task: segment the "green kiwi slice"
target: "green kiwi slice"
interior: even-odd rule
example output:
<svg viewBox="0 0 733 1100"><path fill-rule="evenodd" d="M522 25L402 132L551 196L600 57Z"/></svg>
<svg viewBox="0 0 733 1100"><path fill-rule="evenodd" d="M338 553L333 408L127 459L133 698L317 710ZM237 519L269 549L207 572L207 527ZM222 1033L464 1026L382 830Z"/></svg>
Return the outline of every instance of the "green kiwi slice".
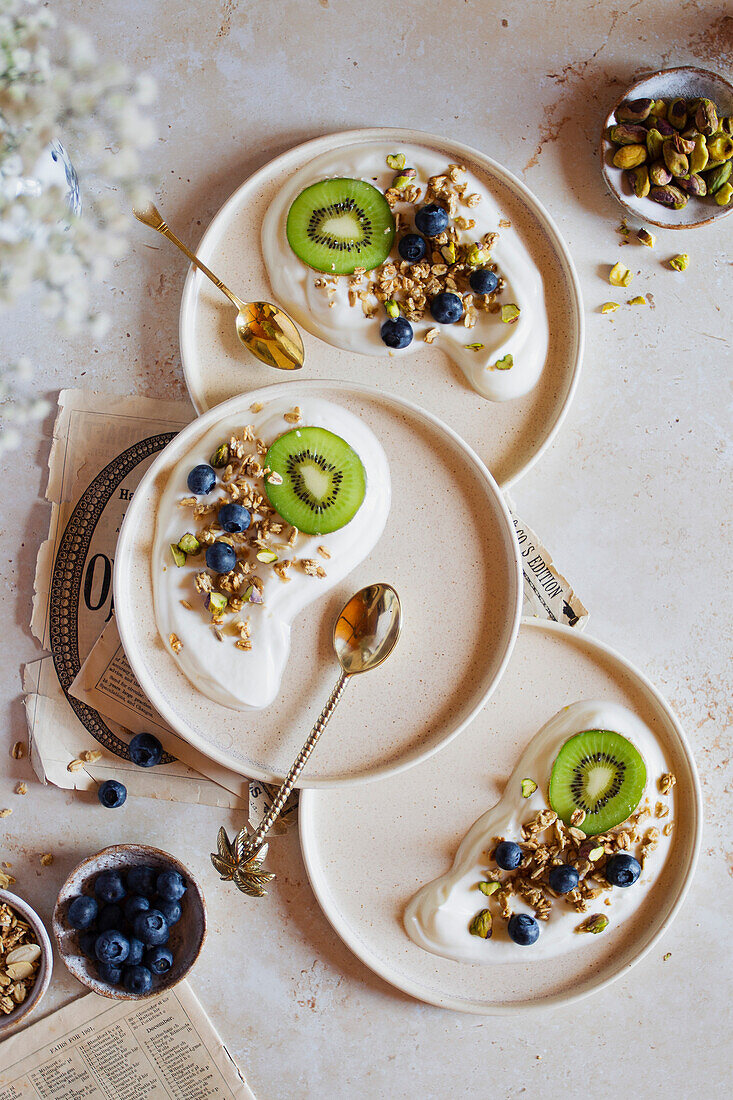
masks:
<svg viewBox="0 0 733 1100"><path fill-rule="evenodd" d="M626 820L638 805L646 786L646 768L643 758L633 744L619 733L606 730L587 730L572 737L563 745L553 765L549 787L549 801L552 808L568 826L574 810L584 809L586 816L580 827L589 836L605 832Z"/></svg>
<svg viewBox="0 0 733 1100"><path fill-rule="evenodd" d="M286 234L291 248L304 263L318 271L336 275L353 273L357 266L370 270L380 265L388 257L395 235L395 221L384 195L376 188L365 181L347 178L332 178L313 184L300 193L293 202L287 215Z"/></svg>
<svg viewBox="0 0 733 1100"><path fill-rule="evenodd" d="M265 456L264 465L282 478L282 483L273 483L269 474L265 480L266 492L271 504L283 519L306 534L323 535L342 528L351 521L363 502L366 489L366 474L359 456L343 438L327 430L317 427L303 427L286 432L273 443Z"/></svg>

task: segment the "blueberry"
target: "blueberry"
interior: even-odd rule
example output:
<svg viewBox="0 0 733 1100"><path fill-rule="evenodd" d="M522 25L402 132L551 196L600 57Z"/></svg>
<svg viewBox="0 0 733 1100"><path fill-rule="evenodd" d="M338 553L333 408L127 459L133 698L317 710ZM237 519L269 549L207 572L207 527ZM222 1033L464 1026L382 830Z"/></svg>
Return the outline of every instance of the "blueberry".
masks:
<svg viewBox="0 0 733 1100"><path fill-rule="evenodd" d="M512 915L509 920L507 929L510 937L517 944L523 946L528 946L534 944L537 940L539 936L539 925L536 919L527 914L521 913Z"/></svg>
<svg viewBox="0 0 733 1100"><path fill-rule="evenodd" d="M491 294L497 289L498 283L498 278L494 272L487 268L477 268L471 274L469 278L469 284L472 290L478 294Z"/></svg>
<svg viewBox="0 0 733 1100"><path fill-rule="evenodd" d="M218 521L222 528L228 533L240 533L245 531L249 528L251 520L251 515L249 510L238 504L234 503L227 503L220 508L218 514Z"/></svg>
<svg viewBox="0 0 733 1100"><path fill-rule="evenodd" d="M554 866L550 869L548 878L550 887L558 894L564 894L568 893L576 888L579 882L579 875L575 868L568 864L562 864L564 865Z"/></svg>
<svg viewBox="0 0 733 1100"><path fill-rule="evenodd" d="M380 336L383 342L389 347L395 349L400 349L405 348L412 342L413 336L413 330L411 325L407 319L403 317L399 317L395 319L388 318L382 325L380 329Z"/></svg>
<svg viewBox="0 0 733 1100"><path fill-rule="evenodd" d="M141 767L149 767L157 765L162 758L163 748L159 740L151 734L142 732L133 737L129 745L129 755L134 764Z"/></svg>
<svg viewBox="0 0 733 1100"><path fill-rule="evenodd" d="M150 992L152 988L153 982L152 974L146 966L139 965L125 967L124 977L123 981L126 989L130 992L137 995L144 995Z"/></svg>
<svg viewBox="0 0 733 1100"><path fill-rule="evenodd" d="M176 901L163 898L156 898L155 903L155 908L164 915L169 925L173 925L180 919L182 910L180 904Z"/></svg>
<svg viewBox="0 0 733 1100"><path fill-rule="evenodd" d="M108 903L115 903L123 899L126 895L126 891L120 874L116 871L106 871L97 875L94 884L94 894L102 901Z"/></svg>
<svg viewBox="0 0 733 1100"><path fill-rule="evenodd" d="M96 959L96 954L95 949L96 943L99 933L96 931L90 931L82 934L79 938L79 943L82 953L89 958Z"/></svg>
<svg viewBox="0 0 733 1100"><path fill-rule="evenodd" d="M233 548L229 544L221 542L215 542L206 549L206 566L218 573L224 574L231 572L236 564L236 554Z"/></svg>
<svg viewBox="0 0 733 1100"><path fill-rule="evenodd" d="M127 873L127 885L130 892L140 895L147 896L151 896L155 891L155 884L158 872L158 869L149 865L133 865Z"/></svg>
<svg viewBox="0 0 733 1100"><path fill-rule="evenodd" d="M186 883L182 875L177 871L173 869L165 869L157 876L157 892L163 898L174 901L178 901L183 896L186 891Z"/></svg>
<svg viewBox="0 0 733 1100"><path fill-rule="evenodd" d="M126 962L128 966L137 965L142 962L145 950L145 946L142 941L132 936L129 940L129 952Z"/></svg>
<svg viewBox="0 0 733 1100"><path fill-rule="evenodd" d="M98 790L98 798L101 804L107 808L117 808L123 805L127 796L127 791L124 785L117 781L113 780L107 780L101 784Z"/></svg>
<svg viewBox="0 0 733 1100"><path fill-rule="evenodd" d="M109 962L99 963L98 972L101 979L109 984L118 985L122 984L123 971L122 967Z"/></svg>
<svg viewBox="0 0 733 1100"><path fill-rule="evenodd" d="M457 322L463 314L463 304L461 298L456 294L449 292L441 292L433 298L430 304L430 312L435 321L442 324L451 324Z"/></svg>
<svg viewBox="0 0 733 1100"><path fill-rule="evenodd" d="M122 928L124 921L124 916L122 907L117 904L107 904L100 911L97 923L97 928L98 932L113 930Z"/></svg>
<svg viewBox="0 0 733 1100"><path fill-rule="evenodd" d="M148 948L145 957L145 963L152 973L159 976L168 973L172 966L173 962L173 955L167 947L159 946Z"/></svg>
<svg viewBox="0 0 733 1100"><path fill-rule="evenodd" d="M633 885L639 878L641 871L641 865L634 857L623 851L612 856L607 862L605 868L605 874L608 882L615 886L626 887Z"/></svg>
<svg viewBox="0 0 733 1100"><path fill-rule="evenodd" d="M188 475L187 481L187 485L190 492L196 495L201 495L209 493L216 483L216 474L214 469L208 464L200 464L193 468Z"/></svg>
<svg viewBox="0 0 733 1100"><path fill-rule="evenodd" d="M90 928L93 924L97 917L98 911L98 904L95 898L83 895L73 899L69 906L67 915L68 921L71 927L77 930L84 930Z"/></svg>
<svg viewBox="0 0 733 1100"><path fill-rule="evenodd" d="M495 861L500 868L508 871L516 869L519 865L522 859L522 851L520 847L517 843L510 841L501 841L497 846L495 852Z"/></svg>
<svg viewBox="0 0 733 1100"><path fill-rule="evenodd" d="M127 921L132 925L137 914L146 911L150 908L150 902L148 898L141 895L133 895L126 900L124 907L124 915Z"/></svg>
<svg viewBox="0 0 733 1100"><path fill-rule="evenodd" d="M116 930L108 930L101 933L96 939L95 950L96 956L99 961L113 963L118 965L126 961L129 953L129 941L123 934Z"/></svg>
<svg viewBox="0 0 733 1100"><path fill-rule="evenodd" d="M401 257L408 262L415 263L420 261L426 256L426 244L424 238L417 234L413 233L409 233L402 237L398 244L398 251Z"/></svg>
<svg viewBox="0 0 733 1100"><path fill-rule="evenodd" d="M168 922L160 911L151 909L145 912L138 913L134 920L132 925L135 937L139 939L146 945L157 945L167 943L169 936Z"/></svg>
<svg viewBox="0 0 733 1100"><path fill-rule="evenodd" d="M415 217L415 223L418 230L427 237L435 237L447 229L449 222L449 218L448 214L444 208L436 203L432 203L421 208L417 213Z"/></svg>

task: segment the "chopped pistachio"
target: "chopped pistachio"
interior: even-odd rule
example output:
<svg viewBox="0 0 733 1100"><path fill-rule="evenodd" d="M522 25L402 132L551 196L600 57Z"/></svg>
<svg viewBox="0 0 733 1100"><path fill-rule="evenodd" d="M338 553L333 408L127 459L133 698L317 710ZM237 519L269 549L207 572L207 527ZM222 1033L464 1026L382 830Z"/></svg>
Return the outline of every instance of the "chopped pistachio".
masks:
<svg viewBox="0 0 733 1100"><path fill-rule="evenodd" d="M228 462L228 445L224 442L214 451L210 459L210 465L215 468L222 468L226 466Z"/></svg>
<svg viewBox="0 0 733 1100"><path fill-rule="evenodd" d="M486 939L490 938L492 933L492 917L489 909L484 909L479 911L469 924L469 932L473 935Z"/></svg>
<svg viewBox="0 0 733 1100"><path fill-rule="evenodd" d="M274 551L266 549L260 549L256 555L258 560L267 564L272 564L278 561L278 555Z"/></svg>
<svg viewBox="0 0 733 1100"><path fill-rule="evenodd" d="M672 257L669 261L669 266L675 270L680 271L686 270L689 264L689 254L679 254Z"/></svg>
<svg viewBox="0 0 733 1100"><path fill-rule="evenodd" d="M518 319L520 315L520 308L514 303L509 303L501 306L501 321L508 324L514 324Z"/></svg>
<svg viewBox="0 0 733 1100"><path fill-rule="evenodd" d="M200 550L200 545L197 538L192 533L188 532L183 535L178 544L179 549L187 555L196 555Z"/></svg>
<svg viewBox="0 0 733 1100"><path fill-rule="evenodd" d="M605 302L601 307L601 313L605 314L609 313L614 312L620 308L620 303L614 302Z"/></svg>
<svg viewBox="0 0 733 1100"><path fill-rule="evenodd" d="M478 351L482 350L484 348L484 344L479 342L471 343L464 345L467 350Z"/></svg>
<svg viewBox="0 0 733 1100"><path fill-rule="evenodd" d="M453 265L456 261L456 251L454 242L450 241L448 244L441 246L440 251L443 258L448 265Z"/></svg>
<svg viewBox="0 0 733 1100"><path fill-rule="evenodd" d="M228 604L228 600L226 596L217 592L210 592L207 596L206 601L206 605L211 614L214 619L220 619L222 616Z"/></svg>
<svg viewBox="0 0 733 1100"><path fill-rule="evenodd" d="M537 785L535 781L529 778L524 778L521 782L522 797L526 798L530 797L537 789Z"/></svg>
<svg viewBox="0 0 733 1100"><path fill-rule="evenodd" d="M591 849L588 854L588 858L591 862L595 862L599 860L603 855L605 850L603 845L599 845Z"/></svg>
<svg viewBox="0 0 733 1100"><path fill-rule="evenodd" d="M476 266L485 262L488 260L488 254L478 247L478 245L473 245L469 251L465 261L472 266Z"/></svg>
<svg viewBox="0 0 733 1100"><path fill-rule="evenodd" d="M579 933L588 933L597 934L603 932L607 927L609 923L608 917L603 914L594 914L589 917L574 930Z"/></svg>
<svg viewBox="0 0 733 1100"><path fill-rule="evenodd" d="M482 881L477 884L479 891L486 896L490 896L501 888L501 883L497 881Z"/></svg>
<svg viewBox="0 0 733 1100"><path fill-rule="evenodd" d="M625 219L622 219L617 228L617 230L624 238L628 238L630 234L630 230L628 225Z"/></svg>
<svg viewBox="0 0 733 1100"><path fill-rule="evenodd" d="M170 548L173 559L177 567L182 567L186 562L186 553L176 544L170 544Z"/></svg>
<svg viewBox="0 0 733 1100"><path fill-rule="evenodd" d="M672 957L671 952L667 952L663 957L663 961L667 961Z"/></svg>
<svg viewBox="0 0 733 1100"><path fill-rule="evenodd" d="M502 370L507 370L512 368L514 364L512 353L508 353L494 364L495 369Z"/></svg>
<svg viewBox="0 0 733 1100"><path fill-rule="evenodd" d="M400 170L404 168L406 164L406 156L402 153L387 155L386 162L388 167L394 170Z"/></svg>
<svg viewBox="0 0 733 1100"><path fill-rule="evenodd" d="M637 238L640 243L653 249L656 239L654 235L644 228L640 228L637 232Z"/></svg>
<svg viewBox="0 0 733 1100"><path fill-rule="evenodd" d="M715 201L717 205L722 206L728 205L733 195L733 187L730 183L726 183L718 189L714 196Z"/></svg>
<svg viewBox="0 0 733 1100"><path fill-rule="evenodd" d="M397 190L402 190L413 182L416 176L416 170L413 168L407 168L402 172L395 176L392 182L391 187Z"/></svg>
<svg viewBox="0 0 733 1100"><path fill-rule="evenodd" d="M398 303L392 299L387 299L384 304L387 314L392 319L398 318L400 313Z"/></svg>
<svg viewBox="0 0 733 1100"><path fill-rule="evenodd" d="M638 305L642 304L646 305L647 303L646 298L641 295L636 296L629 300L629 304Z"/></svg>
<svg viewBox="0 0 733 1100"><path fill-rule="evenodd" d="M632 272L624 265L618 262L611 268L609 275L609 284L617 286L628 286L633 278Z"/></svg>

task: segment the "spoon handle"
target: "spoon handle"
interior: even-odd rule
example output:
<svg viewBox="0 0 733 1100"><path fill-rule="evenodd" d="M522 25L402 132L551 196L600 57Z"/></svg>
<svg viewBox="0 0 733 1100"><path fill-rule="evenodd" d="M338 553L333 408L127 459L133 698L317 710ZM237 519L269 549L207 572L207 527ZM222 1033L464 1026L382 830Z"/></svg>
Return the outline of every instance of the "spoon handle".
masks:
<svg viewBox="0 0 733 1100"><path fill-rule="evenodd" d="M294 787L303 768L321 736L343 694L349 677L345 672L341 671L339 678L325 706L278 792L271 808L254 834L245 841L242 856L245 861L261 848L263 841L273 824L278 818Z"/></svg>
<svg viewBox="0 0 733 1100"><path fill-rule="evenodd" d="M144 210L133 209L134 216L142 223L160 233L186 255L190 262L211 280L225 295L238 310L245 309L244 305L236 296L170 229L155 205L151 202Z"/></svg>

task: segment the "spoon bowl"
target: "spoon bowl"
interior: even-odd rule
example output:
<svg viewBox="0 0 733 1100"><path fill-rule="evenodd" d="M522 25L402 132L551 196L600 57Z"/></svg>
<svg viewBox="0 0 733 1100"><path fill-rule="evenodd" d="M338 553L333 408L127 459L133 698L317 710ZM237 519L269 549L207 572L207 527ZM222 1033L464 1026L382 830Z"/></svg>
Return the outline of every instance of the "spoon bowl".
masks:
<svg viewBox="0 0 733 1100"><path fill-rule="evenodd" d="M400 600L394 588L387 584L382 583L365 587L351 598L341 612L334 627L333 642L336 655L346 675L356 675L377 667L390 655L399 638L402 620Z"/></svg>

